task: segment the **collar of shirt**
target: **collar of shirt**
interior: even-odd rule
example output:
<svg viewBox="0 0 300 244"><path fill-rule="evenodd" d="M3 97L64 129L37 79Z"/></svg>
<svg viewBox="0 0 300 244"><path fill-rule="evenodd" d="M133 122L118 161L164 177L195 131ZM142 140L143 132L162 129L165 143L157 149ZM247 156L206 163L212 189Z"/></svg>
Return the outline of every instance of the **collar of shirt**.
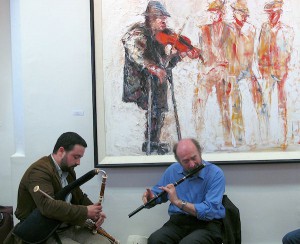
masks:
<svg viewBox="0 0 300 244"><path fill-rule="evenodd" d="M55 160L52 155L51 153L51 157L55 165L57 171L60 178L61 183L62 187L64 187L68 185L67 177L69 173L67 172L62 171L60 167ZM65 201L69 203L70 203L72 198L72 196L70 193L66 196Z"/></svg>

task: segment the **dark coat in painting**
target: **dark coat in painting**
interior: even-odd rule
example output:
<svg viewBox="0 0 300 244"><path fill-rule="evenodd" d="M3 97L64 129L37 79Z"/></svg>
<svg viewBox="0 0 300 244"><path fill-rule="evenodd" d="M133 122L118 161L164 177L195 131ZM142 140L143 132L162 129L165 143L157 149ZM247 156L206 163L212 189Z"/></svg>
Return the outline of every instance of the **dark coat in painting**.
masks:
<svg viewBox="0 0 300 244"><path fill-rule="evenodd" d="M124 79L123 84L123 93L122 100L125 102L131 102L136 103L139 108L147 111L146 116L147 124L145 134L145 139L148 140L149 129L150 131L151 143L154 143L156 148L159 143L161 131L164 120L164 113L168 111L167 92L169 82L172 82L172 72L171 70L181 58L180 58L179 54L166 54L165 50L165 46L158 42L147 27L145 23L137 23L130 28L127 33L123 36L122 41L125 51ZM161 83L157 76L151 74L148 70L154 66L166 70L168 79ZM151 84L151 97L149 98L149 88ZM149 114L151 118L151 125L149 128ZM163 32L171 32L171 30L167 29ZM145 151L145 144L143 144L143 151ZM152 102L149 104L149 99Z"/></svg>
<svg viewBox="0 0 300 244"><path fill-rule="evenodd" d="M167 68L170 77L171 75L171 68L174 67L179 59L179 55L172 58L165 54L165 47L154 39L150 31L143 23L137 23L131 27L122 39L124 45L125 51L124 80L123 89L123 95L122 100L125 102L135 102L141 109L148 110L148 92L149 82L152 82L153 106L160 110L164 111L168 111L167 102L167 89L168 83L159 84L158 78L152 75L147 70L148 65L155 65L163 68ZM166 61L170 59L170 63ZM168 67L164 67L167 63Z"/></svg>

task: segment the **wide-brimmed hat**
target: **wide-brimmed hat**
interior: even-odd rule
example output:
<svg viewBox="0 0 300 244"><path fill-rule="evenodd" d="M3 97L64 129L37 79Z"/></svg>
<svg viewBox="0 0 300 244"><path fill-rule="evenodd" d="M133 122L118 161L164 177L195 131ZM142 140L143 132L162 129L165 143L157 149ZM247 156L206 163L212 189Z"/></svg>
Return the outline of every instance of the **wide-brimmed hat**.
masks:
<svg viewBox="0 0 300 244"><path fill-rule="evenodd" d="M211 11L222 10L224 7L224 3L225 5L224 1L220 0L215 0L213 1L208 5L208 9L206 10Z"/></svg>
<svg viewBox="0 0 300 244"><path fill-rule="evenodd" d="M264 9L264 11L269 12L277 11L278 10L282 9L283 3L283 1L281 0L276 0L265 4Z"/></svg>
<svg viewBox="0 0 300 244"><path fill-rule="evenodd" d="M246 13L244 14L249 14L249 10L246 2L242 0L239 0L235 2L230 5L233 9L233 10L237 10Z"/></svg>
<svg viewBox="0 0 300 244"><path fill-rule="evenodd" d="M147 6L146 11L142 14L145 16L165 16L170 17L170 15L167 11L166 9L161 2L157 1L149 1L149 2Z"/></svg>

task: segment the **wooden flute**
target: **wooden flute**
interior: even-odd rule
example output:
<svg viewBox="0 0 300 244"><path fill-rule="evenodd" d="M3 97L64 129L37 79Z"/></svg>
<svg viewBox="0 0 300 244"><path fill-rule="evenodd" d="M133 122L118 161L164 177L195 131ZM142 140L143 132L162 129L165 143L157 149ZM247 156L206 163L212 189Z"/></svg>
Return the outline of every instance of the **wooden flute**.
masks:
<svg viewBox="0 0 300 244"><path fill-rule="evenodd" d="M136 214L136 213L140 211L144 208L155 202L156 200L166 194L168 193L164 191L162 191L156 196L150 200L146 203L142 205L128 215L129 217L129 218ZM203 163L194 169L188 174L174 183L173 184L175 187L181 183L188 178L192 177L192 176L206 166L205 165L204 163Z"/></svg>

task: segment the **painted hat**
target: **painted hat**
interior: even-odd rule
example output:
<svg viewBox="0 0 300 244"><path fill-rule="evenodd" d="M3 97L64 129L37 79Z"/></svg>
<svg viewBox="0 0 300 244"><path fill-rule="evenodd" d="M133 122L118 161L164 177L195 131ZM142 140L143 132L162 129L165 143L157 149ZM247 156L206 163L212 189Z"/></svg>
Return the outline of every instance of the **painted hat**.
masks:
<svg viewBox="0 0 300 244"><path fill-rule="evenodd" d="M161 2L157 1L149 1L145 12L142 14L145 16L166 16L170 17L170 15L167 11L166 9Z"/></svg>
<svg viewBox="0 0 300 244"><path fill-rule="evenodd" d="M206 10L211 11L222 10L224 7L224 1L220 0L216 0L212 1L208 6L208 9Z"/></svg>
<svg viewBox="0 0 300 244"><path fill-rule="evenodd" d="M276 11L282 9L283 4L283 0L276 0L265 4L264 9L267 12L271 12Z"/></svg>
<svg viewBox="0 0 300 244"><path fill-rule="evenodd" d="M237 0L237 1L231 4L231 8L232 6L233 10L237 10L246 13L244 14L249 14L249 10L246 2L242 0Z"/></svg>

